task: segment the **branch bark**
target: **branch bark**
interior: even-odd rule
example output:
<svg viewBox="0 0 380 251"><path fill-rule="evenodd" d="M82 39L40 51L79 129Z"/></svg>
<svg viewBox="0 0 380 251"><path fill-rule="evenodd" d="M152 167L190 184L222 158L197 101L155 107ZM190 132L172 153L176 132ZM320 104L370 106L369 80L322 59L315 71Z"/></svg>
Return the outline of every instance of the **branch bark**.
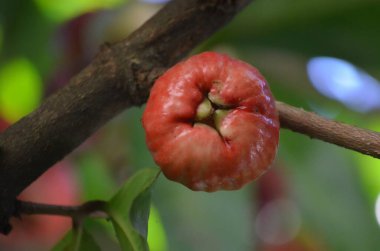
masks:
<svg viewBox="0 0 380 251"><path fill-rule="evenodd" d="M106 202L98 200L89 201L81 205L75 206L70 206L56 205L46 204L24 201L19 201L19 199L16 203L16 208L15 212L18 214L24 214L31 215L42 214L62 216L70 217L75 218L92 217L97 218L105 218L108 216L105 212Z"/></svg>
<svg viewBox="0 0 380 251"><path fill-rule="evenodd" d="M197 45L227 23L243 8L252 0L173 0L160 11L126 39L114 44L105 44L90 65L73 78L68 85L47 99L39 108L10 127L0 135L0 232L10 232L8 221L15 208L15 197L26 187L51 166L73 150L100 127L123 110L132 106L142 105L147 99L151 85L158 76L169 67L178 61Z"/></svg>
<svg viewBox="0 0 380 251"><path fill-rule="evenodd" d="M293 131L307 135L312 138L316 138L345 148L378 158L380 158L380 133L356 127L346 124L326 119L314 113L305 111L302 109L293 107L284 103L276 101L276 107L279 113L281 127L289 129Z"/></svg>

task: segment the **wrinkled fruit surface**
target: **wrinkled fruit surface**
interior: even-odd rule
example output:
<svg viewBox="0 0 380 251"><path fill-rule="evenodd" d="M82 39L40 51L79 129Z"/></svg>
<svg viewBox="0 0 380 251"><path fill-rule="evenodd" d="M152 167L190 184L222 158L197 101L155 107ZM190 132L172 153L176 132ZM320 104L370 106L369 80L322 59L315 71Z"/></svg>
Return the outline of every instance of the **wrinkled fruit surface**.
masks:
<svg viewBox="0 0 380 251"><path fill-rule="evenodd" d="M180 182L192 190L210 191L223 190L234 190L255 179L269 168L276 155L279 136L279 123L273 97L265 80L258 70L250 65L227 56L212 52L204 52L174 66L158 79L152 88L142 120L146 135L146 139L148 147L152 153L155 161L161 168L166 177L174 181Z"/></svg>

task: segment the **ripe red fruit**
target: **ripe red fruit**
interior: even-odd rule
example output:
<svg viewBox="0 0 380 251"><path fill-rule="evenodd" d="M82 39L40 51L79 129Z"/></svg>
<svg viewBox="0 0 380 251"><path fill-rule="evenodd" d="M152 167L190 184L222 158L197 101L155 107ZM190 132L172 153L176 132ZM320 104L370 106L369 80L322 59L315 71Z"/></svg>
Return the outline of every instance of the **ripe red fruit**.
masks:
<svg viewBox="0 0 380 251"><path fill-rule="evenodd" d="M152 153L155 161L161 168L167 178L181 183L193 190L213 191L218 190L234 190L255 179L268 169L275 157L277 149L279 134L279 123L273 97L265 80L258 70L250 65L227 56L211 52L204 52L178 64L170 69L156 81L151 91L142 120L146 133L146 139L148 147Z"/></svg>

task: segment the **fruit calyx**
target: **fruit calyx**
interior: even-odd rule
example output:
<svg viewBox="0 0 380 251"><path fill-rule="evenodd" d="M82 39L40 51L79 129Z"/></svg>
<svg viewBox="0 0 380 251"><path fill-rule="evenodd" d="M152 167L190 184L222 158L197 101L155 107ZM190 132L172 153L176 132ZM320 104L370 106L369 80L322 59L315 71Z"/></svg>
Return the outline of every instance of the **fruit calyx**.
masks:
<svg viewBox="0 0 380 251"><path fill-rule="evenodd" d="M220 130L221 125L224 118L231 112L234 107L230 105L220 104L222 102L218 102L219 98L215 98L215 97L208 94L198 106L196 112L195 120L195 124L199 124L199 123L207 125L213 128L214 129L221 135Z"/></svg>

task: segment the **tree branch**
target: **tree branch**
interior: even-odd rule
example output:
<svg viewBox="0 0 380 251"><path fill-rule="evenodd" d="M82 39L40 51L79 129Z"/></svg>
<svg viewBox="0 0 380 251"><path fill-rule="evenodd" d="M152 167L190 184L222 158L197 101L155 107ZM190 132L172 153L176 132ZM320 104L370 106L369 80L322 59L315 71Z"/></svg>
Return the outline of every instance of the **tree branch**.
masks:
<svg viewBox="0 0 380 251"><path fill-rule="evenodd" d="M276 101L276 107L279 113L281 127L290 129L290 130L310 136L312 138L316 138L349 149L378 158L380 158L380 133L356 127L346 124L326 119L313 113L305 111L302 109L293 107L284 103Z"/></svg>
<svg viewBox="0 0 380 251"><path fill-rule="evenodd" d="M178 61L201 42L227 23L244 7L252 0L172 0L140 28L123 41L102 46L101 50L92 62L63 88L43 102L39 108L10 127L0 135L0 232L7 232L11 230L8 221L14 210L14 199L21 191L51 166L73 150L100 127L123 110L132 106L144 104L149 94L149 90L155 79L166 69Z"/></svg>
<svg viewBox="0 0 380 251"><path fill-rule="evenodd" d="M70 206L56 205L37 203L17 200L16 205L16 214L26 214L31 215L40 214L53 215L66 216L74 218L80 218L85 216L98 217L104 218L108 216L105 212L105 208L106 202L102 201L89 201L81 205L75 206Z"/></svg>

